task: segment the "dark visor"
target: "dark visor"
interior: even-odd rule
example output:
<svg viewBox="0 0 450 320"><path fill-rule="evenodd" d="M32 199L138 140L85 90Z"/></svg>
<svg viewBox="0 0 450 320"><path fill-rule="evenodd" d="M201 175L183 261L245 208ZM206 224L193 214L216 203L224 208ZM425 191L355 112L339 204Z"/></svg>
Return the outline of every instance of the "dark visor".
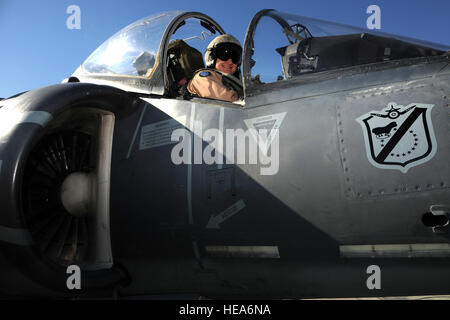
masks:
<svg viewBox="0 0 450 320"><path fill-rule="evenodd" d="M226 61L231 58L233 63L236 64L240 64L241 60L241 50L240 46L237 45L232 43L221 43L216 46L215 51L216 58L218 58L221 60Z"/></svg>

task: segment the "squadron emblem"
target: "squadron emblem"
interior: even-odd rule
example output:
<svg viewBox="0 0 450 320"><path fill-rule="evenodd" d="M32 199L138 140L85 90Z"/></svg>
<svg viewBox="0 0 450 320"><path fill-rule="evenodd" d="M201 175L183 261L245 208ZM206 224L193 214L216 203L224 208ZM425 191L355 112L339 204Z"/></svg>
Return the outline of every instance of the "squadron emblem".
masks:
<svg viewBox="0 0 450 320"><path fill-rule="evenodd" d="M412 167L426 162L434 156L437 147L431 119L431 109L435 105L414 103L405 107L392 102L388 106L380 111L372 111L356 119L357 122L362 126L365 142L367 155L369 162L376 167L384 169L397 169L405 173Z"/></svg>

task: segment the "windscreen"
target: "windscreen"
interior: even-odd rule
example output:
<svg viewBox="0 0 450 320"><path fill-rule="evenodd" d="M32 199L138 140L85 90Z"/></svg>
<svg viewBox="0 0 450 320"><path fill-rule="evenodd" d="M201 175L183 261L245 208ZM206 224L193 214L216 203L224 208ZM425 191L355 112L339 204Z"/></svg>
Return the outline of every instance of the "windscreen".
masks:
<svg viewBox="0 0 450 320"><path fill-rule="evenodd" d="M167 12L144 18L124 28L111 37L92 53L82 65L82 70L87 73L149 77L158 63L158 53L164 33L167 27L172 20L182 12Z"/></svg>

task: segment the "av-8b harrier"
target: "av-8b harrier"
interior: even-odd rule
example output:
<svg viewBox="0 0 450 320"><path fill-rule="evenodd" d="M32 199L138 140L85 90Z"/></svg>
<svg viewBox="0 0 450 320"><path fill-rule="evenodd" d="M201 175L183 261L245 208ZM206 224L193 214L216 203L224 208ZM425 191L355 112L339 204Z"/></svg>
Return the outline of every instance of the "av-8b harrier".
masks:
<svg viewBox="0 0 450 320"><path fill-rule="evenodd" d="M243 99L234 103L192 96L183 90L195 71L204 67L202 55L211 39L225 31L211 18L198 12L167 12L144 18L123 29L99 47L64 83L29 91L0 101L0 294L7 297L37 297L110 296L114 291L116 297L193 293L212 298L288 298L450 294L450 249L449 238L450 188L449 47L326 22L271 10L262 10L251 20L245 38L242 56Z"/></svg>

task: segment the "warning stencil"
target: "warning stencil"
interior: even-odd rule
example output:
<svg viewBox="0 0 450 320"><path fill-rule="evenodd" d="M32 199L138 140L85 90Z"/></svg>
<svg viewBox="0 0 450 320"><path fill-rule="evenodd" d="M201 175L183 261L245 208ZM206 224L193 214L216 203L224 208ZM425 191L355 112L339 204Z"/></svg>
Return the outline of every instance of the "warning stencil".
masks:
<svg viewBox="0 0 450 320"><path fill-rule="evenodd" d="M142 150L172 144L177 143L177 141L172 141L171 138L172 132L177 129L185 127L181 124L185 121L181 119L176 120L174 119L168 119L143 126L141 130L140 145L139 149Z"/></svg>

